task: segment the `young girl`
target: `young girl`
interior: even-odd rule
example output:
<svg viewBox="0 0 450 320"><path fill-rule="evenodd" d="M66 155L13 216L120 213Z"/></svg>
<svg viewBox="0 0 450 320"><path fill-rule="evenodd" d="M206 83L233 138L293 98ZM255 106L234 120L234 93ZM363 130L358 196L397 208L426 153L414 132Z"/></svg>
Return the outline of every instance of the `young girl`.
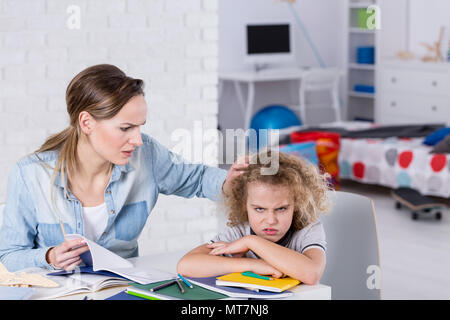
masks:
<svg viewBox="0 0 450 320"><path fill-rule="evenodd" d="M262 170L270 166L261 163L260 159L273 159L272 155L268 156L260 153L250 163L244 173L232 181L232 191L225 199L225 204L229 212L229 220L228 227L211 240L209 244L202 245L187 253L179 262L177 267L180 274L193 277L204 277L220 275L235 272L252 271L256 273L276 277L289 276L297 279L306 284L317 284L325 268L325 252L326 244L324 231L321 223L318 219L320 213L328 209L328 193L327 174L320 174L315 166L297 157L279 153L279 167L277 173L267 175L261 174Z"/></svg>

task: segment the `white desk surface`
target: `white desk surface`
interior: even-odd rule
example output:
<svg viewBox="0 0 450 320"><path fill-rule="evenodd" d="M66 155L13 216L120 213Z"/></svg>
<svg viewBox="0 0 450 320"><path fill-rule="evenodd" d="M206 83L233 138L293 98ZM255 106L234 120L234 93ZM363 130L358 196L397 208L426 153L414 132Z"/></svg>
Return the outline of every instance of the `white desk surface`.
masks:
<svg viewBox="0 0 450 320"><path fill-rule="evenodd" d="M145 256L130 259L136 267L147 266L176 274L176 266L179 259L183 256L185 252L175 252L173 253L169 253ZM287 300L331 300L331 287L320 284L314 286L302 284L290 290L294 293L294 295L283 299ZM124 290L127 286L111 288L92 293L87 293L77 294L59 298L54 300L81 300L86 296L90 299L99 300L103 300Z"/></svg>
<svg viewBox="0 0 450 320"><path fill-rule="evenodd" d="M258 72L249 70L250 71L228 71L219 73L219 79L229 81L252 82L276 81L289 80L298 80L302 78L306 71L313 69L308 68L297 68L293 67L291 68L284 68L264 69Z"/></svg>

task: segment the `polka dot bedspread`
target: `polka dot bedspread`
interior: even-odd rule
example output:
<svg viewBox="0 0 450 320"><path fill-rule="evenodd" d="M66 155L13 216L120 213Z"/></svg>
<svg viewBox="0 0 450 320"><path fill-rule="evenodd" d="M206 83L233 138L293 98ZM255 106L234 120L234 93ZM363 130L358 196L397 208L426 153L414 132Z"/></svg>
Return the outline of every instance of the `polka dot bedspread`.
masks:
<svg viewBox="0 0 450 320"><path fill-rule="evenodd" d="M450 154L430 154L432 147L421 144L424 138L413 138L363 139L341 138L341 147L339 153L339 160L340 178L354 180L364 183L381 185L393 188L402 187L409 187L417 190L425 195L432 195L446 198L450 197Z"/></svg>

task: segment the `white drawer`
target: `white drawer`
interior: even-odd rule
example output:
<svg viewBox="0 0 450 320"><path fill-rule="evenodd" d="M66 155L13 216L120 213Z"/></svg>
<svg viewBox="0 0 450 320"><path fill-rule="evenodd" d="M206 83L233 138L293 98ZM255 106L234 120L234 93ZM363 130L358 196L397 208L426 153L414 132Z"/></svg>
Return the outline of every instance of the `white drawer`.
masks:
<svg viewBox="0 0 450 320"><path fill-rule="evenodd" d="M414 84L414 80L410 77L410 73L406 71L394 69L393 70L389 69L382 69L380 72L380 86L383 91L396 92L405 92L409 91Z"/></svg>
<svg viewBox="0 0 450 320"><path fill-rule="evenodd" d="M437 96L410 96L412 101L415 105L412 111L412 114L421 118L439 122L444 122L448 123L450 120L450 98L441 97Z"/></svg>
<svg viewBox="0 0 450 320"><path fill-rule="evenodd" d="M382 115L389 115L393 114L398 115L411 115L411 103L409 98L407 95L397 94L380 94L379 101L380 101L379 106Z"/></svg>
<svg viewBox="0 0 450 320"><path fill-rule="evenodd" d="M399 118L403 118L409 122L419 123L422 122L450 122L450 98L435 96L424 96L400 94L380 94L378 107L380 112L380 119L383 119L385 123L390 120L389 117Z"/></svg>
<svg viewBox="0 0 450 320"><path fill-rule="evenodd" d="M450 95L450 75L443 73L419 72L415 72L410 76L414 77L416 83L415 87L418 93L432 94L441 95Z"/></svg>
<svg viewBox="0 0 450 320"><path fill-rule="evenodd" d="M416 94L427 94L446 95L450 96L450 73L444 73L424 71L391 69L382 69L380 72L380 83L381 89L390 92L400 92Z"/></svg>

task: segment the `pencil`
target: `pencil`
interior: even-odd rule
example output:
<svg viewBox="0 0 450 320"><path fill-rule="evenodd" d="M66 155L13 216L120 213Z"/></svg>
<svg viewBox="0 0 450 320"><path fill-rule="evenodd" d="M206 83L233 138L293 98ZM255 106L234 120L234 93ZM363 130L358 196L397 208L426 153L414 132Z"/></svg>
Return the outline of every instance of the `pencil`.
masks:
<svg viewBox="0 0 450 320"><path fill-rule="evenodd" d="M182 286L179 280L180 279L177 279L175 280L180 290L184 295L185 291Z"/></svg>
<svg viewBox="0 0 450 320"><path fill-rule="evenodd" d="M265 276L260 275L252 272L250 271L247 271L240 273L244 276L250 277L266 280L273 280L273 278Z"/></svg>
<svg viewBox="0 0 450 320"><path fill-rule="evenodd" d="M192 289L193 287L193 285L186 279L180 274L179 273L177 274L180 279L184 282L185 282L188 287Z"/></svg>
<svg viewBox="0 0 450 320"><path fill-rule="evenodd" d="M152 290L152 292L156 291L160 289L162 289L171 285L175 284L176 282L177 281L174 280L170 281L166 283L160 285L156 287L150 289L151 292Z"/></svg>
<svg viewBox="0 0 450 320"><path fill-rule="evenodd" d="M60 227L62 231L64 239L65 242L66 239L66 234L65 229L62 222L60 221L59 220Z"/></svg>

